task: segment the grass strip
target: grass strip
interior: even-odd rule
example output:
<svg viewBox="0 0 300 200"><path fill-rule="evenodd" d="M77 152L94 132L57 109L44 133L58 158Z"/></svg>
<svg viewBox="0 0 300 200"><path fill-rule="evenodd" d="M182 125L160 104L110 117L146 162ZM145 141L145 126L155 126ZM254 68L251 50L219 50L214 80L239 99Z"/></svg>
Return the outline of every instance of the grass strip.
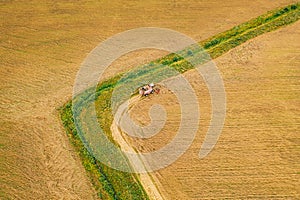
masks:
<svg viewBox="0 0 300 200"><path fill-rule="evenodd" d="M96 106L99 125L104 131L108 138L114 143L110 129L113 118L111 107L111 99L113 90L118 86L118 82L123 75L120 74L105 81L98 85L96 89L94 88L79 95L75 100L79 101L80 105L76 113L72 113L72 101L67 102L60 110L61 118L67 134L70 140L80 157L89 177L97 192L100 199L149 199L145 191L142 187L136 175L115 170L108 167L97 161L86 148L80 138L75 127L73 116L80 116L83 111L87 108L92 99L90 94L96 90ZM224 32L216 35L199 43L209 54L212 59L216 58L243 43L253 38L263 34L280 28L299 20L300 16L300 7L298 3L274 10ZM157 73L161 68L154 67L159 64L168 65L175 69L180 73L183 73L194 68L189 62L174 52L162 58L151 62L147 65L148 69L140 71L139 74L132 73L120 82L125 84L126 80L140 78L141 80L150 73ZM194 57L197 52L186 49L185 52L187 57ZM172 76L172 73L166 75L164 78ZM208 60L204 59L200 63Z"/></svg>

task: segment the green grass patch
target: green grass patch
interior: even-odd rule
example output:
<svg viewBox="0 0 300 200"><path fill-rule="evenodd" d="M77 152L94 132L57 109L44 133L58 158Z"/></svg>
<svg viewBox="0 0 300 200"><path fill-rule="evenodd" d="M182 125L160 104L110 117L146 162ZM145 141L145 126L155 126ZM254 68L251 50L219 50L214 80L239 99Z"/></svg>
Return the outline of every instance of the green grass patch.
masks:
<svg viewBox="0 0 300 200"><path fill-rule="evenodd" d="M187 58L193 58L201 55L201 51L197 51L193 50L193 45L177 54L173 53L152 62L139 68L138 73L127 73L124 77L120 74L102 83L96 87L92 88L77 96L74 100L77 106L73 114L72 110L72 101L70 101L61 108L61 119L66 130L68 136L75 149L78 153L87 172L98 194L101 199L148 199L147 195L140 183L137 175L112 169L97 161L87 149L84 145L82 139L79 135L75 127L73 115L77 119L83 114L88 116L88 112L83 112L87 109L91 102L95 101L99 126L103 129L109 140L114 143L110 129L113 118L111 107L111 101L112 93L114 89L128 83L133 80L137 80L142 82L151 78L154 74L163 79L174 76L174 72L167 72L162 65L167 65L176 70L177 72L182 73L194 68L186 59L178 55L183 55ZM300 7L298 3L283 8L272 11L233 28L210 38L199 43L209 54L212 59L216 58L220 56L239 45L253 38L263 34L280 28L299 20L300 16ZM206 57L199 57L197 61L199 64L207 62L210 59ZM96 100L91 97L91 92L95 92ZM159 83L159 80L154 81Z"/></svg>

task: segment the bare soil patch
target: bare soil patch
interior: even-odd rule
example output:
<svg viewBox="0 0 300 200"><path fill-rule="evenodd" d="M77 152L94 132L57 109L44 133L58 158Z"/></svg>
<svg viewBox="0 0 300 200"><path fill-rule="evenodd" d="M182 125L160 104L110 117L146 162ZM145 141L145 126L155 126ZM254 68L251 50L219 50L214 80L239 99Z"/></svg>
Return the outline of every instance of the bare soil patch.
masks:
<svg viewBox="0 0 300 200"><path fill-rule="evenodd" d="M151 174L156 178L156 183L167 199L209 199L240 198L295 199L299 197L299 176L300 167L299 162L300 154L299 150L300 140L298 133L299 127L300 99L299 74L299 56L300 22L274 32L269 33L249 41L217 59L216 62L223 77L227 94L227 116L225 126L221 136L213 151L203 160L198 159L198 153L208 128L210 117L210 97L203 81L196 71L190 71L184 74L195 89L201 110L200 126L197 137L191 147L183 156L170 166ZM161 103L167 111L169 118L163 130L151 139L138 139L127 138L135 148L141 151L152 151L168 143L176 133L180 119L180 113L176 107L178 103L176 97L171 93L166 91L159 95L155 95L143 99L132 105L131 115L137 123L149 121L148 112L139 112L142 108L149 108L155 103Z"/></svg>

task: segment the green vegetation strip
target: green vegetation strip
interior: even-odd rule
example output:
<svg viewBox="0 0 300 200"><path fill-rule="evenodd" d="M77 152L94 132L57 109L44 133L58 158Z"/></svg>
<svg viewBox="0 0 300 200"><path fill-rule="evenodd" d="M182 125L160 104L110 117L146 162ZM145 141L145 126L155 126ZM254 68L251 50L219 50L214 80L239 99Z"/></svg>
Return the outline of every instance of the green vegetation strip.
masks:
<svg viewBox="0 0 300 200"><path fill-rule="evenodd" d="M128 80L137 79L145 80L146 74L160 73L165 69L158 64L168 65L175 69L180 73L183 73L194 68L188 61L177 54L173 53L154 61L145 66L145 70L139 70L139 74L132 73L122 78L122 73L102 83L95 88L92 88L81 94L73 101L78 101L80 106L74 111L77 113L72 113L72 100L66 103L61 109L61 119L71 142L81 158L83 164L98 194L101 199L149 199L145 191L142 187L140 183L137 175L116 170L110 168L97 161L86 148L80 138L74 123L73 116L77 117L88 114L87 110L91 102L95 100L91 98L91 92L96 92L96 106L99 125L104 131L108 138L113 142L112 136L110 128L113 118L111 107L112 92L117 87ZM233 28L210 38L199 43L209 54L212 59L219 57L233 48L245 42L250 39L285 26L299 20L300 16L300 5L297 3L283 8L272 11ZM202 52L192 51L191 47L182 51L185 56L190 58L197 57L197 54ZM162 74L163 78L169 77L175 75L171 73L167 74ZM199 60L199 63L207 62L207 57Z"/></svg>

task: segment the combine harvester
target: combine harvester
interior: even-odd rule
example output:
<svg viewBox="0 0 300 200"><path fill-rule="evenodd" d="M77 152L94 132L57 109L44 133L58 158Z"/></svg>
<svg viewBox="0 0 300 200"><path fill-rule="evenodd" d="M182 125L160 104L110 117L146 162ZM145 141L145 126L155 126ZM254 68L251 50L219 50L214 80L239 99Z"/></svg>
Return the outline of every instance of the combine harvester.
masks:
<svg viewBox="0 0 300 200"><path fill-rule="evenodd" d="M143 96L147 96L154 93L154 92L158 94L160 91L160 89L159 88L155 88L155 87L154 83L149 83L151 84L145 85L139 89L139 94Z"/></svg>

